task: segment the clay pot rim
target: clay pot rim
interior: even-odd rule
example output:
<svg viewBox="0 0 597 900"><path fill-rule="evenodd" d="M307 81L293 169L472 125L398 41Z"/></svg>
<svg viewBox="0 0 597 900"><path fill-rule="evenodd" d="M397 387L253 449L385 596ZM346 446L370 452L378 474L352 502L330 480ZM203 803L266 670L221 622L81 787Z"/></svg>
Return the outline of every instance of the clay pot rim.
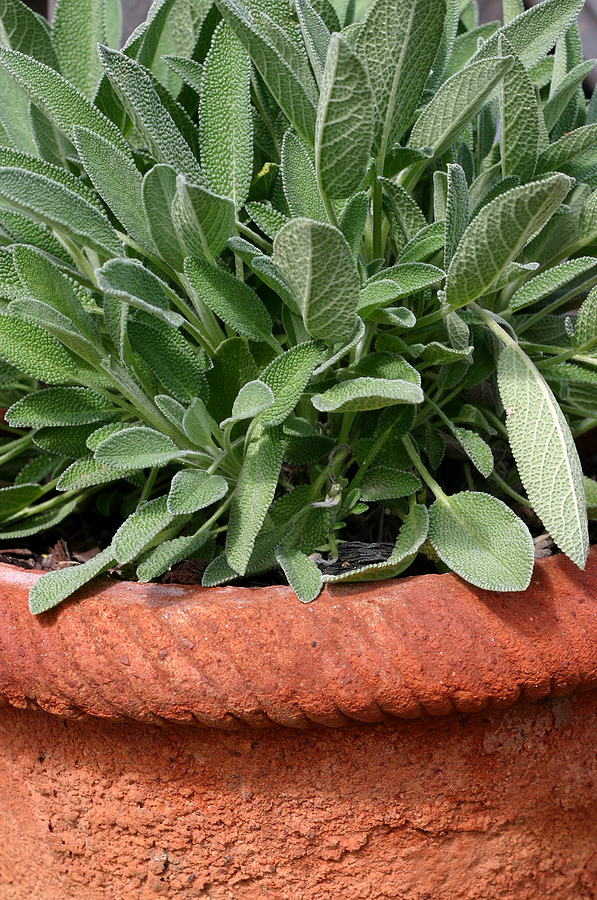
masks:
<svg viewBox="0 0 597 900"><path fill-rule="evenodd" d="M77 592L74 599L41 616L31 616L27 604L28 588L40 574L0 563L0 700L16 706L39 708L64 717L88 716L162 724L183 723L223 728L281 725L306 728L316 724L336 726L352 721L375 722L394 716L401 718L478 712L487 707L505 708L520 700L535 700L597 688L597 547L591 549L586 569L582 573L562 554L537 562L529 590L511 595L480 591L453 575L428 575L371 583L327 587L315 603L302 606L288 587L254 588L145 585L104 579Z"/></svg>

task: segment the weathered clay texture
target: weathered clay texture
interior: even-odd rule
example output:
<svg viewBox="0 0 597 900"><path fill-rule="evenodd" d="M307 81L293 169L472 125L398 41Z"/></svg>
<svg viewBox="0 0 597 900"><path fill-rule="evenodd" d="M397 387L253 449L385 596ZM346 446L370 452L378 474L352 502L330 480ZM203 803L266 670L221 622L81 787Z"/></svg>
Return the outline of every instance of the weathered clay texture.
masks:
<svg viewBox="0 0 597 900"><path fill-rule="evenodd" d="M537 562L530 589L525 593L503 594L479 591L452 575L434 575L327 589L313 605L301 605L289 588L201 588L102 582L79 591L76 599L36 618L27 610L27 592L36 574L0 564L0 699L21 708L36 707L66 717L128 718L151 723L182 722L227 728L280 724L298 727L380 721L391 715L403 718L510 707L518 698L534 700L597 688L597 548L593 548L584 573L561 555Z"/></svg>
<svg viewBox="0 0 597 900"><path fill-rule="evenodd" d="M149 900L162 896L192 900L532 900L594 900L597 896L597 691L475 714L305 730L277 728L231 732L182 726L156 726L95 720L64 720L39 711L4 708L0 722L0 900Z"/></svg>

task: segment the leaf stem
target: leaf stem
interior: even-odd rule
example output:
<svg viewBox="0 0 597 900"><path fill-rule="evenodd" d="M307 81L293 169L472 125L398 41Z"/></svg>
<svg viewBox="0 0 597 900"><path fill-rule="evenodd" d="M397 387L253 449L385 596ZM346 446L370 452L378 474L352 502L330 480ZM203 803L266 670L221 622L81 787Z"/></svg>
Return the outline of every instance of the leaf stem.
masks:
<svg viewBox="0 0 597 900"><path fill-rule="evenodd" d="M490 476L502 490L502 491L515 500L528 508L532 508L532 504L525 498L519 494L503 479L498 475L494 468Z"/></svg>
<svg viewBox="0 0 597 900"><path fill-rule="evenodd" d="M419 455L409 435L402 436L402 442L415 468L423 480L439 501L446 503L448 499L446 495L431 475L423 464Z"/></svg>

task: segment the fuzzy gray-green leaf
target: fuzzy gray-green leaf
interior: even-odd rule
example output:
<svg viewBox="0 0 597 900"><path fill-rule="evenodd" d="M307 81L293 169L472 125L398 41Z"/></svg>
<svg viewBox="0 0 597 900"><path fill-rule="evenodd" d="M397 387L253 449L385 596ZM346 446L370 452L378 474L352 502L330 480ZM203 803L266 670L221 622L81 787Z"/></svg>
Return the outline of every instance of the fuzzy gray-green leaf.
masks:
<svg viewBox="0 0 597 900"><path fill-rule="evenodd" d="M377 0L370 9L357 38L356 51L365 63L374 92L379 123L378 127L383 152L398 143L405 130L410 126L442 37L446 5L445 0ZM415 146L426 146L420 143Z"/></svg>
<svg viewBox="0 0 597 900"><path fill-rule="evenodd" d="M39 614L47 611L66 599L77 590L110 567L115 561L112 549L108 547L84 564L48 573L37 580L32 586L29 593L29 609L34 614Z"/></svg>
<svg viewBox="0 0 597 900"><path fill-rule="evenodd" d="M54 426L86 424L107 419L115 410L114 404L107 398L87 388L81 387L50 387L44 390L37 391L27 395L11 406L7 413L6 419L14 428L37 428L47 426Z"/></svg>
<svg viewBox="0 0 597 900"><path fill-rule="evenodd" d="M445 82L417 120L412 130L409 144L414 147L432 147L435 156L442 155L463 131L488 100L495 87L510 68L512 64L512 58L490 58L470 64Z"/></svg>
<svg viewBox="0 0 597 900"><path fill-rule="evenodd" d="M121 565L132 561L149 543L156 535L170 524L174 517L168 510L166 496L162 496L146 503L139 507L120 527L115 534L111 546L111 551L114 557Z"/></svg>
<svg viewBox="0 0 597 900"><path fill-rule="evenodd" d="M361 185L366 174L374 128L374 100L366 71L359 57L341 35L334 34L329 44L318 106L315 139L315 159L319 180L327 196L331 199L350 197Z"/></svg>
<svg viewBox="0 0 597 900"><path fill-rule="evenodd" d="M430 523L429 540L443 562L464 579L485 590L502 591L523 591L528 587L532 575L534 560L534 551L532 538L526 526L503 502L492 496L483 493L466 491L449 497L439 497L429 510Z"/></svg>
<svg viewBox="0 0 597 900"><path fill-rule="evenodd" d="M254 341L263 341L270 334L272 326L271 318L259 296L249 287L224 270L201 259L190 257L185 261L185 272L193 288L202 301L211 309L228 325L236 331Z"/></svg>
<svg viewBox="0 0 597 900"><path fill-rule="evenodd" d="M534 174L539 152L540 137L539 116L543 114L538 106L533 85L520 58L516 55L513 47L504 35L500 39L499 47L500 55L514 58L512 68L505 74L500 86L500 143L503 177L518 175L522 182L530 180Z"/></svg>
<svg viewBox="0 0 597 900"><path fill-rule="evenodd" d="M52 38L60 59L60 67L62 74L84 94L92 100L102 71L97 52L97 44L107 42L105 15L106 0L57 0L52 21Z"/></svg>
<svg viewBox="0 0 597 900"><path fill-rule="evenodd" d="M321 573L316 564L307 555L296 549L290 549L282 543L276 550L276 560L283 570L289 584L302 603L311 603L319 594L323 585Z"/></svg>
<svg viewBox="0 0 597 900"><path fill-rule="evenodd" d="M280 428L261 429L257 428L246 450L243 465L235 490L231 509L226 541L226 555L229 565L241 575L245 572L258 534L261 529L268 509L274 497L282 462L284 445Z"/></svg>
<svg viewBox="0 0 597 900"><path fill-rule="evenodd" d="M306 330L313 337L322 339L328 344L346 342L354 332L359 295L359 277L350 247L341 232L333 226L303 218L290 220L277 235L274 244L273 262L277 265L291 289L301 311Z"/></svg>
<svg viewBox="0 0 597 900"><path fill-rule="evenodd" d="M271 426L281 424L295 408L316 366L321 359L323 346L315 342L310 342L295 346L273 360L260 375L260 380L271 389L274 397L274 403L264 411L261 417L261 424Z"/></svg>
<svg viewBox="0 0 597 900"><path fill-rule="evenodd" d="M208 506L225 497L228 490L228 485L225 479L218 475L210 475L205 471L197 469L193 470L186 469L177 473L172 480L171 486L167 501L168 509L173 515L182 515L191 514Z"/></svg>
<svg viewBox="0 0 597 900"><path fill-rule="evenodd" d="M44 329L33 323L21 320L0 312L0 357L23 372L48 384L56 384L67 380L76 373L76 365L73 359L58 341Z"/></svg>
<svg viewBox="0 0 597 900"><path fill-rule="evenodd" d="M212 262L225 245L235 228L235 205L233 200L215 193L201 185L190 183L183 174L176 178L176 191L172 204L172 219L174 226L189 253Z"/></svg>
<svg viewBox="0 0 597 900"><path fill-rule="evenodd" d="M233 198L237 210L241 208L248 196L252 172L253 147L252 142L253 131L250 110L250 79L251 67L248 52L226 23L222 22L215 31L211 47L204 64L199 113L202 141L201 145L202 163L214 192Z"/></svg>
<svg viewBox="0 0 597 900"><path fill-rule="evenodd" d="M580 275L597 265L597 260L593 257L581 257L576 259L563 262L533 277L517 290L510 300L508 308L511 311L517 311L533 304L543 299Z"/></svg>
<svg viewBox="0 0 597 900"><path fill-rule="evenodd" d="M533 363L519 347L507 346L502 351L498 364L498 383L502 402L508 413L506 423L511 448L524 486L535 511L561 550L583 569L588 555L588 533L582 470L569 426L551 390Z"/></svg>
<svg viewBox="0 0 597 900"><path fill-rule="evenodd" d="M150 234L161 258L176 271L182 272L185 257L187 253L182 239L174 225L172 217L172 204L176 194L177 184L176 171L170 166L163 164L157 164L143 177L142 198L144 216L147 220Z"/></svg>
<svg viewBox="0 0 597 900"><path fill-rule="evenodd" d="M424 398L422 390L417 384L405 380L365 377L357 378L334 386L322 394L313 395L312 402L316 409L325 412L342 412L378 409L397 404L413 404L422 403Z"/></svg>
<svg viewBox="0 0 597 900"><path fill-rule="evenodd" d="M170 438L150 428L143 426L136 426L112 434L99 444L95 452L96 461L118 469L131 469L148 468L156 466L164 466L174 459L181 457L181 452Z"/></svg>
<svg viewBox="0 0 597 900"><path fill-rule="evenodd" d="M454 308L463 306L482 295L512 260L516 258L531 236L545 224L566 196L570 186L570 179L566 175L556 174L548 178L515 188L501 195L481 210L468 227L452 260L446 282L446 300Z"/></svg>

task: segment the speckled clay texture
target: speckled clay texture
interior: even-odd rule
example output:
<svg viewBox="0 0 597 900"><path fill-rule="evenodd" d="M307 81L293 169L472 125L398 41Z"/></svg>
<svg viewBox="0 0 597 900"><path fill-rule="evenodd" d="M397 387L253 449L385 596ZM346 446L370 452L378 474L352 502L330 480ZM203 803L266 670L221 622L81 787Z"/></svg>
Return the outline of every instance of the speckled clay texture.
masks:
<svg viewBox="0 0 597 900"><path fill-rule="evenodd" d="M128 723L65 720L37 711L6 708L0 720L0 894L2 900L150 900L162 896L192 900L566 900L594 900L597 896L597 692L472 714L298 731L282 727L231 732L185 726L158 727Z"/></svg>
<svg viewBox="0 0 597 900"><path fill-rule="evenodd" d="M312 606L302 606L286 588L209 590L101 582L52 612L34 619L27 610L27 592L35 574L0 566L0 768L0 900L147 900L160 895L204 900L597 900L597 690L597 553L593 550L584 574L561 556L538 562L528 593L505 595L478 592L453 576L431 576L328 590Z"/></svg>
<svg viewBox="0 0 597 900"><path fill-rule="evenodd" d="M211 589L101 582L79 592L76 599L36 618L27 613L27 591L37 574L0 565L0 698L17 707L38 707L58 715L128 718L155 724L190 723L229 728L278 724L305 728L315 723L336 726L355 720L372 723L392 716L403 718L510 707L518 698L534 700L597 687L597 548L593 548L584 573L561 555L537 562L530 587L525 593L501 594L474 589L453 575L426 576L328 589L311 605L301 605L288 587L253 589L229 587Z"/></svg>

